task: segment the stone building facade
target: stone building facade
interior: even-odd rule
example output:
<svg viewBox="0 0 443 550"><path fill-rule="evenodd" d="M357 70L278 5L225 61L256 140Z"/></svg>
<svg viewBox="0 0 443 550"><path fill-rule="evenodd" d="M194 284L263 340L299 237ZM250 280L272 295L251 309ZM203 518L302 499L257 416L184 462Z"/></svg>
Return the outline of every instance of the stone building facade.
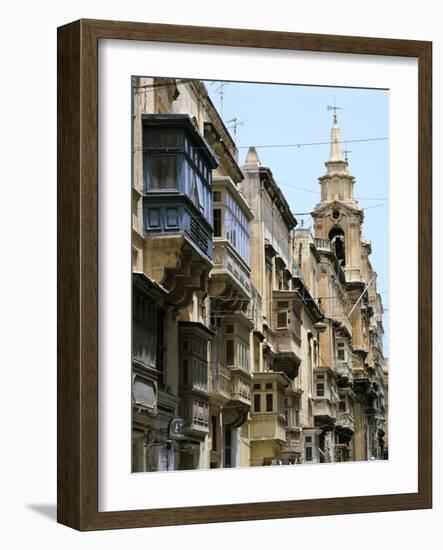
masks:
<svg viewBox="0 0 443 550"><path fill-rule="evenodd" d="M352 196L354 181L341 149L340 129L334 117L327 173L320 178L322 197L312 212L315 232L297 227L297 222L269 167L263 166L256 150L250 147L243 165L239 166L237 146L212 103L203 82L139 77L133 79L133 180L132 203L133 336L132 371L133 471L200 469L378 459L387 457L387 363L383 355L382 301L376 289L376 276L369 259L371 244L362 237L363 212Z"/></svg>

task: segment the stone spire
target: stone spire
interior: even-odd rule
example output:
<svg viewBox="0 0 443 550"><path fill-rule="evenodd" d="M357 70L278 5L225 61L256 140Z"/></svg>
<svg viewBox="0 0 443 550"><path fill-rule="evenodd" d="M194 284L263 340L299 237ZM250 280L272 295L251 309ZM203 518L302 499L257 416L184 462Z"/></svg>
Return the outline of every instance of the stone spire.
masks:
<svg viewBox="0 0 443 550"><path fill-rule="evenodd" d="M261 165L261 162L256 149L255 147L251 146L248 151L245 161L245 165L257 165L257 166Z"/></svg>
<svg viewBox="0 0 443 550"><path fill-rule="evenodd" d="M330 156L328 161L325 164L327 168L327 174L338 173L345 174L349 174L348 163L343 153L342 144L341 130L338 124L336 112L334 113L333 124L331 131Z"/></svg>

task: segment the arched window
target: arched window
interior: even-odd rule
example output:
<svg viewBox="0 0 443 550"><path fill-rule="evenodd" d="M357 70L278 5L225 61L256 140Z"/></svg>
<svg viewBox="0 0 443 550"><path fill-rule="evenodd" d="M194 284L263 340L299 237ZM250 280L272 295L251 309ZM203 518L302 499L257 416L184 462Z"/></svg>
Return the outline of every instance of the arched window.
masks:
<svg viewBox="0 0 443 550"><path fill-rule="evenodd" d="M329 233L329 238L331 242L332 247L339 262L342 267L345 266L345 237L344 233L342 229L338 227L334 227Z"/></svg>

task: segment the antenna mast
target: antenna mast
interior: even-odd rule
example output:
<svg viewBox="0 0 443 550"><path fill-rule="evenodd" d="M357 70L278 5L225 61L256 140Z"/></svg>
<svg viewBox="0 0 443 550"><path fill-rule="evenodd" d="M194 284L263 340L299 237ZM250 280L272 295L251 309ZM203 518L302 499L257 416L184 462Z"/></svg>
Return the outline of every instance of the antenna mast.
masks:
<svg viewBox="0 0 443 550"><path fill-rule="evenodd" d="M237 117L234 117L234 118L226 122L228 123L225 124L229 124L231 125L226 127L229 129L233 128L234 137L234 141L236 144L237 140L237 128L244 125L244 121L240 120L239 121Z"/></svg>
<svg viewBox="0 0 443 550"><path fill-rule="evenodd" d="M222 82L219 86L219 87L214 91L220 95L220 115L223 120L223 108L224 94L226 93L224 89L225 87L226 86L230 84L229 82Z"/></svg>

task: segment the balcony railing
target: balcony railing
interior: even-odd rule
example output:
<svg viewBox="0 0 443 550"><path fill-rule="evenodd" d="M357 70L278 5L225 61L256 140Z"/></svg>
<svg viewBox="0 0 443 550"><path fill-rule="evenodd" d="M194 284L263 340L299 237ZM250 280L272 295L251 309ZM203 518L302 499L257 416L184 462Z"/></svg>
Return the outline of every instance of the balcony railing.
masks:
<svg viewBox="0 0 443 550"><path fill-rule="evenodd" d="M190 432L197 436L205 437L208 432L209 416L209 406L207 400L194 398L182 398L181 412L185 421L185 428Z"/></svg>
<svg viewBox="0 0 443 550"><path fill-rule="evenodd" d="M237 373L231 373L230 390L230 396L231 400L235 401L239 401L249 406L251 402L251 392L250 383L241 375Z"/></svg>
<svg viewBox="0 0 443 550"><path fill-rule="evenodd" d="M276 413L253 414L251 417L252 420L251 425L251 440L278 440L286 443L286 434L285 423L281 415L275 412Z"/></svg>
<svg viewBox="0 0 443 550"><path fill-rule="evenodd" d="M343 429L347 429L352 431L353 433L354 429L354 419L352 415L350 413L346 412L341 412L338 416L336 423L336 426Z"/></svg>
<svg viewBox="0 0 443 550"><path fill-rule="evenodd" d="M183 376L182 383L182 388L199 392L208 393L208 366L205 362L198 360L194 358L188 359L188 369L186 375L187 376Z"/></svg>
<svg viewBox="0 0 443 550"><path fill-rule="evenodd" d="M230 370L226 367L220 364L210 370L209 390L210 394L216 394L229 400L230 396L230 391L231 375Z"/></svg>
<svg viewBox="0 0 443 550"><path fill-rule="evenodd" d="M286 330L277 330L275 333L275 339L274 343L275 347L276 355L273 362L272 370L284 372L291 380L298 376L298 371L301 360L301 341L298 335L294 333L290 328Z"/></svg>
<svg viewBox="0 0 443 550"><path fill-rule="evenodd" d="M326 238L319 238L315 237L314 240L315 245L317 249L321 249L326 250L330 252L332 251L331 244L330 240Z"/></svg>
<svg viewBox="0 0 443 550"><path fill-rule="evenodd" d="M292 330L288 329L286 330L277 330L275 333L275 344L277 353L293 353L299 357L301 353L301 338L295 333Z"/></svg>
<svg viewBox="0 0 443 550"><path fill-rule="evenodd" d="M295 453L299 454L302 450L301 437L301 430L295 433L287 430L286 431L286 444L282 451L285 453Z"/></svg>
<svg viewBox="0 0 443 550"><path fill-rule="evenodd" d="M233 249L228 240L218 240L213 242L213 259L214 267L210 275L217 275L221 273L224 273L230 276L248 297L251 291L250 276L250 272L245 263L241 260Z"/></svg>
<svg viewBox="0 0 443 550"><path fill-rule="evenodd" d="M316 397L314 400L314 416L327 417L332 419L336 417L335 408L332 403L328 398L320 397Z"/></svg>
<svg viewBox="0 0 443 550"><path fill-rule="evenodd" d="M352 369L349 365L348 362L341 361L336 363L336 375L346 380L351 383L353 382L353 376Z"/></svg>

